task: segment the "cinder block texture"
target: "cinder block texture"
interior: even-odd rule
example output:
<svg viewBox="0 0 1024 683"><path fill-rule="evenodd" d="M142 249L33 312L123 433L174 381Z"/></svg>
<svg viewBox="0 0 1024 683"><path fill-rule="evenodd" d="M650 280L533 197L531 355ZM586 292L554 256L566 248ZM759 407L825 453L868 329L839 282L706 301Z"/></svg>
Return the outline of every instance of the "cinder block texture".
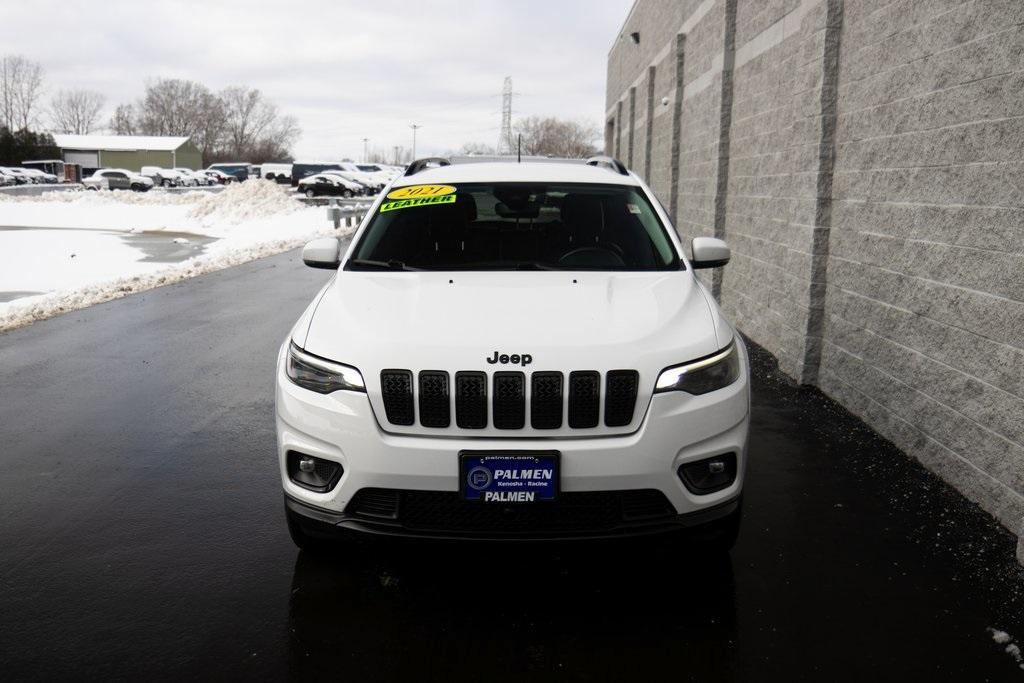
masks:
<svg viewBox="0 0 1024 683"><path fill-rule="evenodd" d="M731 244L734 259L720 277L720 301L739 328L778 357L782 369L798 380L815 383L1019 534L1024 516L1024 5L1020 0L638 0L609 55L606 118L618 139L605 144L627 153L631 88L635 88L633 169L644 177L669 208L681 238L719 234ZM639 46L628 38L638 31Z"/></svg>
<svg viewBox="0 0 1024 683"><path fill-rule="evenodd" d="M1024 4L1018 1L930 2L846 0L841 50L833 202L824 339L819 381L822 388L871 418L871 424L903 449L919 458L1018 533L1024 513L1024 179L1024 29Z"/></svg>

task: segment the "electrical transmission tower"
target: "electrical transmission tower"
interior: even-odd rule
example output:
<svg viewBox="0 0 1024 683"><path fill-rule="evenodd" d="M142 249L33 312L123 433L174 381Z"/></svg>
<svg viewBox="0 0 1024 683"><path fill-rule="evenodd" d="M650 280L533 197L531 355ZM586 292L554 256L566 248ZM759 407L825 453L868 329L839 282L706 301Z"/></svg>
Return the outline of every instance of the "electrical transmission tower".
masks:
<svg viewBox="0 0 1024 683"><path fill-rule="evenodd" d="M514 150L511 121L512 119L512 101L513 93L511 76L504 79L504 85L502 95L503 100L502 109L502 121L497 146L497 153L503 155L512 154Z"/></svg>

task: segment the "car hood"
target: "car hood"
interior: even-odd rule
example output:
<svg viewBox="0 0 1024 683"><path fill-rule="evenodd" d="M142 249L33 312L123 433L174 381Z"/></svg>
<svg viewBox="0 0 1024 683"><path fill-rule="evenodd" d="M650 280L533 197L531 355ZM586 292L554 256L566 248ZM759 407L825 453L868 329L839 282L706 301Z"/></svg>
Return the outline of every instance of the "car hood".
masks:
<svg viewBox="0 0 1024 683"><path fill-rule="evenodd" d="M640 373L637 419L619 432L637 429L661 369L713 353L732 340L732 331L715 313L704 290L689 271L655 272L549 272L545 271L434 273L341 271L327 288L305 327L306 318L294 329L293 340L310 353L354 366L361 371L376 412L381 416L380 373L382 369L443 370L453 376L457 371L559 371L594 370L633 369ZM521 357L518 364L499 362L502 355ZM382 423L390 432L405 430ZM529 365L523 365L523 355L531 358ZM487 362L498 353L499 363Z"/></svg>

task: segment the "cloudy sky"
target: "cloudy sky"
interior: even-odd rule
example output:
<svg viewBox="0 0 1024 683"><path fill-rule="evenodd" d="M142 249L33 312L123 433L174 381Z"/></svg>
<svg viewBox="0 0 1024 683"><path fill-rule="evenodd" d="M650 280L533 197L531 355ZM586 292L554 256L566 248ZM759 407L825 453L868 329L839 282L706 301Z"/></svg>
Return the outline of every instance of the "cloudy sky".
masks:
<svg viewBox="0 0 1024 683"><path fill-rule="evenodd" d="M303 135L294 152L300 157L361 157L365 136L371 148L391 150L394 145L412 146L410 124L419 123L418 155L454 150L466 142L494 143L498 136L503 78L511 75L514 85L514 116L552 115L600 123L603 114L606 56L633 0L391 0L220 1L189 2L104 0L93 2L35 0L6 3L0 28L0 53L19 53L43 63L49 93L61 88L90 88L107 95L106 119L115 105L138 98L147 79L160 77L198 80L214 90L236 83L257 87L299 120Z"/></svg>

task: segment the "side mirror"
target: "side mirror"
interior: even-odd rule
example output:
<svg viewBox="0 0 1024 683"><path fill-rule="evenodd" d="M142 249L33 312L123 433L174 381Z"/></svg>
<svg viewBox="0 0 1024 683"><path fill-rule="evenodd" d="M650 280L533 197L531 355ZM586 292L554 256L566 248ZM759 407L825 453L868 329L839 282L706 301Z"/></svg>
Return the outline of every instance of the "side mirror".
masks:
<svg viewBox="0 0 1024 683"><path fill-rule="evenodd" d="M724 241L716 238L708 237L697 237L692 240L691 245L692 254L691 265L694 269L702 269L720 267L725 265L729 262L731 255L730 249Z"/></svg>
<svg viewBox="0 0 1024 683"><path fill-rule="evenodd" d="M303 261L308 267L326 269L337 269L340 263L340 244L337 238L328 237L313 240L305 244L302 253Z"/></svg>

